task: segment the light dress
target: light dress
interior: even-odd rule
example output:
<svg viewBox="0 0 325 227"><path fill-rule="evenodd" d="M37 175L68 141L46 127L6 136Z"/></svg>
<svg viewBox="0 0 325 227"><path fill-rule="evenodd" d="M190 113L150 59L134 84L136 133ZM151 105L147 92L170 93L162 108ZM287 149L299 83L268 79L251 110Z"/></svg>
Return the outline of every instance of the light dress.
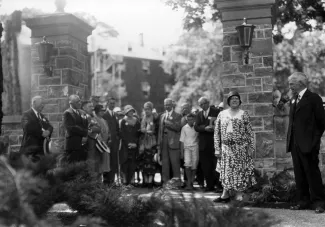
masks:
<svg viewBox="0 0 325 227"><path fill-rule="evenodd" d="M249 120L249 116L246 111L240 110L235 116L231 116L229 109L220 112L215 123L214 141L216 154L221 154L221 161L218 170L220 173L220 180L225 190L244 191L252 185L257 184L254 175L254 164L252 156L255 152L255 146L254 135L251 124Z"/></svg>

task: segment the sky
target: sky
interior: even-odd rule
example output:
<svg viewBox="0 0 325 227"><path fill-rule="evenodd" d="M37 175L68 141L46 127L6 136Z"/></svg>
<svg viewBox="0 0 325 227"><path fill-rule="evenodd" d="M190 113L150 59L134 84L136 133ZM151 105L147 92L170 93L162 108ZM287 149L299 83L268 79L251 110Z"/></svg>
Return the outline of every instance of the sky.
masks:
<svg viewBox="0 0 325 227"><path fill-rule="evenodd" d="M178 11L173 11L170 7L165 5L163 0L67 0L65 11L70 12L84 11L94 15L100 20L114 27L120 34L119 39L132 42L138 42L140 33L144 33L144 44L151 47L159 47L166 46L177 41L178 37L182 32L182 20L185 13ZM0 14L9 14L16 10L20 10L26 7L29 8L36 8L49 13L56 11L55 0L3 0L0 9Z"/></svg>

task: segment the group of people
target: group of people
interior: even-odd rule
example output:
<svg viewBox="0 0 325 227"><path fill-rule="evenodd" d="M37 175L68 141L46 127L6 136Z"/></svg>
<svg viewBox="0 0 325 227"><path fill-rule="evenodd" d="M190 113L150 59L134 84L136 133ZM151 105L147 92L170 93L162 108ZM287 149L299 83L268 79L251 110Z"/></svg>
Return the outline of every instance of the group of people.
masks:
<svg viewBox="0 0 325 227"><path fill-rule="evenodd" d="M82 102L77 95L70 95L69 100L70 108L63 113L63 125L65 129L65 162L72 163L88 160L90 166L104 183L113 184L119 171L122 176L123 184L128 185L133 183L136 170L142 172L143 185L153 187L155 173L160 173L162 182L165 186L171 179L182 184L181 169L184 168L184 188L192 191L194 179L206 192L217 191L223 192L214 202L228 203L234 194L236 199L243 199L243 192L256 183L254 172L255 139L249 116L247 112L241 109L241 98L238 92L232 90L227 97L228 109L211 105L207 97L201 97L198 101L201 111L192 111L189 103L184 103L181 107L181 113L175 112L175 102L169 98L164 99L164 110L161 114L155 111L153 103L147 101L144 105L142 114L138 115L135 109L130 105L126 105L123 110L116 110L114 98L107 99L107 107L88 101ZM301 73L295 73L289 77L289 86L294 98L290 101L290 119L287 144L287 152L291 152L292 156L299 203L291 209L303 209L311 204L315 205L315 211L319 213L324 212L323 207L325 198L320 171L318 167L318 155L320 147L320 139L325 129L325 116L321 98L307 89L307 76ZM32 108L23 114L22 122L24 133L22 144L22 152L34 159L39 154L43 153L43 142L50 139L53 129L47 118L41 113L44 106L43 97L37 96L32 99ZM109 149L104 152L100 149L99 144L105 144Z"/></svg>

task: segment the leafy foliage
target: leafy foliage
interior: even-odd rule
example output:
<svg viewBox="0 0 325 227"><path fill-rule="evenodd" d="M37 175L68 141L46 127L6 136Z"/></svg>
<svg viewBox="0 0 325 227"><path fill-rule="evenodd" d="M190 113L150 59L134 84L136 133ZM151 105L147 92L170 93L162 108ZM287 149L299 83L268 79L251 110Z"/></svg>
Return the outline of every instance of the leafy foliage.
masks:
<svg viewBox="0 0 325 227"><path fill-rule="evenodd" d="M252 189L251 196L251 200L256 203L259 204L267 202L294 202L296 193L296 186L293 174L288 171L290 170L285 170L275 173L268 181L265 176L263 178L260 174L256 174L258 184Z"/></svg>
<svg viewBox="0 0 325 227"><path fill-rule="evenodd" d="M273 36L276 43L282 42L283 37L280 31L283 26L288 23L294 21L297 25L298 29L305 31L312 31L312 26L309 20L317 20L320 22L325 21L325 0L277 0L273 6L274 21L278 21L277 22L279 33ZM218 5L216 0L165 0L166 4L170 6L175 10L183 9L185 11L186 15L184 19L184 28L188 30L192 28L200 28L207 22L211 20L216 21L220 19L221 15L218 9ZM317 26L316 29L322 30L322 26Z"/></svg>
<svg viewBox="0 0 325 227"><path fill-rule="evenodd" d="M220 29L217 27L214 32L208 32L202 29L193 29L183 34L178 41L168 52L167 59L163 65L166 72L173 72L176 76L176 82L172 89L169 96L175 100L178 100L178 106L185 102L188 102L195 106L199 97L204 96L208 97L212 103L219 103L222 99L222 88L220 76L220 71L222 64L221 54L222 48L222 35Z"/></svg>
<svg viewBox="0 0 325 227"><path fill-rule="evenodd" d="M325 13L324 9L325 5L325 1L319 0L277 0L275 7L277 9L276 14L277 18L280 20L283 25L293 21L295 21L299 29L306 31L312 30L312 25L308 22L312 19L316 19L316 17L320 17L322 21L325 21Z"/></svg>
<svg viewBox="0 0 325 227"><path fill-rule="evenodd" d="M195 227L200 226L245 226L249 227L258 226L267 227L272 225L276 222L264 213L236 208L216 208L211 201L205 199L187 198L174 199L172 194L164 191L157 192L151 197L147 198L130 195L124 188L109 188L98 182L97 178L88 168L88 163L80 163L58 167L49 164L49 170L44 172L41 167L45 164L32 164L25 160L19 154L10 158L9 162L2 157L0 161L0 173L1 177L0 188L1 203L0 210L0 225L7 226L20 226L33 227L37 226L48 227L57 227L63 225L51 214L46 220L40 220L34 213L36 207L43 208L43 215L50 210L44 203L66 201L69 206L78 211L76 220L68 226L78 226L83 225L95 227L104 226L161 226ZM62 189L55 191L61 193L61 200L53 193L47 193L52 188ZM48 159L55 159L55 156L41 158L40 162L48 158L47 163L53 163ZM39 204L33 203L36 197L43 195L42 200L37 200ZM11 165L16 166L14 170ZM85 215L84 217L78 215Z"/></svg>
<svg viewBox="0 0 325 227"><path fill-rule="evenodd" d="M274 51L276 62L276 67L277 71L286 70L290 73L288 75L294 72L299 71L306 73L310 82L309 87L311 90L321 95L325 95L324 83L325 75L325 37L323 31L315 31L311 32L307 32L302 34L298 34L293 40L285 40L281 43L275 46L275 51Z"/></svg>
<svg viewBox="0 0 325 227"><path fill-rule="evenodd" d="M184 28L188 30L192 29L193 28L201 28L205 22L212 20L215 21L220 18L220 13L216 10L216 5L213 0L165 0L166 4L170 6L175 10L183 9L186 13L186 17L184 19Z"/></svg>

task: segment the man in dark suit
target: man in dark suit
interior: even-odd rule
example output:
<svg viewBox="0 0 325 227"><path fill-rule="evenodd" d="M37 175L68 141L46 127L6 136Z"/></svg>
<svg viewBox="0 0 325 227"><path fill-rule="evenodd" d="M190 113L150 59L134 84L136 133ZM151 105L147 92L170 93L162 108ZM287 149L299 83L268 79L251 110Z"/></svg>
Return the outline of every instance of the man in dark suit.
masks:
<svg viewBox="0 0 325 227"><path fill-rule="evenodd" d="M110 149L111 153L110 154L110 166L111 170L108 174L104 174L104 182L110 184L114 183L116 173L117 175L119 166L118 160L119 139L118 133L119 135L119 124L116 116L115 115L114 111L113 111L115 107L116 101L114 98L110 97L108 100L107 105L107 109L103 116L103 117L107 122L111 136L111 140Z"/></svg>
<svg viewBox="0 0 325 227"><path fill-rule="evenodd" d="M30 157L33 162L39 160L39 156L44 154L43 148L44 140L46 139L50 139L51 135L53 131L53 127L45 116L41 113L44 107L44 103L41 96L35 96L32 100L32 108L29 110L23 113L22 119L23 137L21 145L20 151L28 157Z"/></svg>
<svg viewBox="0 0 325 227"><path fill-rule="evenodd" d="M78 95L70 95L69 100L70 108L66 110L63 114L63 125L65 128L65 150L66 160L68 163L72 163L80 161L85 161L87 158L87 154L85 148L82 146L87 142L88 128L88 123L87 116L80 111L81 101Z"/></svg>
<svg viewBox="0 0 325 227"><path fill-rule="evenodd" d="M323 213L325 197L320 170L318 165L320 161L318 157L320 148L321 138L325 128L325 115L321 97L307 89L307 78L305 74L297 72L293 74L289 77L289 87L292 92L293 97L290 103L289 125L287 137L287 152L291 152L293 163L297 192L297 197L298 201L297 205L290 207L294 210L306 209L311 205L316 213Z"/></svg>
<svg viewBox="0 0 325 227"><path fill-rule="evenodd" d="M202 109L197 115L196 123L194 127L197 132L199 132L199 164L204 176L207 185L205 191L207 192L214 191L214 186L216 183L216 180L220 186L219 177L219 173L218 176L215 172L216 164L214 154L215 150L214 149L214 122L217 117L220 111L213 106L210 106L209 100L205 97L201 97L198 101L199 104Z"/></svg>

